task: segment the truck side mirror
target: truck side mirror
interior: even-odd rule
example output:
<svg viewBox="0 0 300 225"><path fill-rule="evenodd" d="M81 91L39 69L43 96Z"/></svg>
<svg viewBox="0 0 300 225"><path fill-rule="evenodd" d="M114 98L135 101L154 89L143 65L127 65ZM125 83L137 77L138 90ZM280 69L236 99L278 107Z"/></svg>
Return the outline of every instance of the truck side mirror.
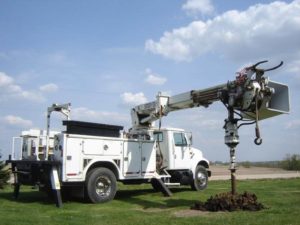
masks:
<svg viewBox="0 0 300 225"><path fill-rule="evenodd" d="M188 145L191 146L193 143L192 134L193 133L189 132L187 134L186 132L186 137L188 141Z"/></svg>

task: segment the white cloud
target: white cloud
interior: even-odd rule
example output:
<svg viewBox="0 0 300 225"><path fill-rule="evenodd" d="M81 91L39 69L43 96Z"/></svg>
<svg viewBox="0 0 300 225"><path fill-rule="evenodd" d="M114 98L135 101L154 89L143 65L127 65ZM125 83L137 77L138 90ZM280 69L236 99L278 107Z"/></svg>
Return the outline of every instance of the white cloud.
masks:
<svg viewBox="0 0 300 225"><path fill-rule="evenodd" d="M0 87L7 86L7 85L11 85L13 82L13 78L10 78L12 77L6 75L5 73L1 72L0 73Z"/></svg>
<svg viewBox="0 0 300 225"><path fill-rule="evenodd" d="M77 108L73 108L72 111L72 119L87 121L94 122L98 122L108 124L119 124L123 125L125 124L129 124L128 118L129 120L129 115L126 115L115 112L99 111L92 110L84 107L79 107Z"/></svg>
<svg viewBox="0 0 300 225"><path fill-rule="evenodd" d="M123 104L131 106L134 106L145 103L147 102L147 98L145 97L144 93L141 92L137 93L126 92L122 94L121 95L121 99L122 97Z"/></svg>
<svg viewBox="0 0 300 225"><path fill-rule="evenodd" d="M1 119L3 122L9 125L20 127L29 127L33 125L32 121L24 119L20 117L12 115L8 115Z"/></svg>
<svg viewBox="0 0 300 225"><path fill-rule="evenodd" d="M45 100L45 99L39 92L35 91L27 91L21 90L21 91L18 96L15 97L25 99L27 100L37 102L44 102Z"/></svg>
<svg viewBox="0 0 300 225"><path fill-rule="evenodd" d="M46 66L55 66L69 67L74 65L75 64L71 61L69 56L67 52L60 50L55 51L48 53L44 53L43 55L40 51L32 50L10 50L12 51L0 52L0 60L7 60L15 62L20 60L25 61L23 60L29 61L33 61L37 64L40 64Z"/></svg>
<svg viewBox="0 0 300 225"><path fill-rule="evenodd" d="M66 58L66 57L65 53L61 52L54 52L56 53L49 54L48 57L49 61L50 61L54 63L60 63L65 62Z"/></svg>
<svg viewBox="0 0 300 225"><path fill-rule="evenodd" d="M290 121L285 124L285 128L288 129L295 129L300 128L300 120L294 120Z"/></svg>
<svg viewBox="0 0 300 225"><path fill-rule="evenodd" d="M24 89L20 86L16 84L15 80L11 77L2 72L0 72L0 101L3 100L8 100L9 98L13 98L29 100L32 101L41 102L45 100L43 96L39 93L35 91L31 91L23 90Z"/></svg>
<svg viewBox="0 0 300 225"><path fill-rule="evenodd" d="M227 114L226 110L225 110L221 104L216 104L204 109L203 107L187 109L185 110L177 111L173 113L169 113L168 120L171 119L173 127L180 127L192 131L190 130L206 133L204 132L210 131L223 132L222 128L224 125L224 120Z"/></svg>
<svg viewBox="0 0 300 225"><path fill-rule="evenodd" d="M46 84L39 87L39 90L43 92L56 92L58 90L58 86L57 85L53 83L48 83L50 84Z"/></svg>
<svg viewBox="0 0 300 225"><path fill-rule="evenodd" d="M300 72L300 59L295 59L295 60L290 62L287 66L288 68L288 72L292 73L296 73L299 74Z"/></svg>
<svg viewBox="0 0 300 225"><path fill-rule="evenodd" d="M266 57L279 58L289 55L289 61L299 55L300 19L300 0L296 0L290 3L278 1L268 4L258 4L250 7L244 11L231 10L213 18L213 19L205 21L198 20L190 23L188 26L175 29L169 32L165 32L159 41L147 40L145 44L145 49L155 54L159 54L165 57L178 61L189 61L198 56L208 53L216 53L222 56L232 58L236 60L249 60Z"/></svg>
<svg viewBox="0 0 300 225"><path fill-rule="evenodd" d="M44 55L42 55L42 58L45 63L55 66L67 66L67 67L75 65L70 61L70 60L66 52L62 51L58 51Z"/></svg>
<svg viewBox="0 0 300 225"><path fill-rule="evenodd" d="M39 58L35 56L38 56L32 51L25 50L27 51L19 50L9 50L11 51L1 52L0 53L0 59L9 60L14 60L18 58L26 59L31 58L35 58L35 59Z"/></svg>
<svg viewBox="0 0 300 225"><path fill-rule="evenodd" d="M163 77L158 74L153 73L151 70L152 69L147 68L145 71L145 72L147 76L146 80L145 81L150 84L155 85L163 85L167 80L167 78Z"/></svg>
<svg viewBox="0 0 300 225"><path fill-rule="evenodd" d="M204 15L209 15L213 13L214 11L214 7L210 0L187 0L187 1L182 7L182 8L187 14L188 15L195 16L199 14Z"/></svg>
<svg viewBox="0 0 300 225"><path fill-rule="evenodd" d="M219 130L222 126L223 125L223 121L222 120L212 119L205 119L207 120L198 121L200 122L196 123L198 126L206 129L213 130Z"/></svg>
<svg viewBox="0 0 300 225"><path fill-rule="evenodd" d="M8 54L4 52L0 52L0 59L6 59L4 60L8 59L9 59L9 58Z"/></svg>

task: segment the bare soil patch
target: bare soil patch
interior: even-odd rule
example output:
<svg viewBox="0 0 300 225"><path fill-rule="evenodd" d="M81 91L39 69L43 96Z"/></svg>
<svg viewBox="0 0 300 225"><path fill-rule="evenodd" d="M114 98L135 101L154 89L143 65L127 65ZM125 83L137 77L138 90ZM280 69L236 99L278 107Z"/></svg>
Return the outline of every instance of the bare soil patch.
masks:
<svg viewBox="0 0 300 225"><path fill-rule="evenodd" d="M210 214L210 212L207 212L198 210L188 209L184 209L186 210L181 210L174 212L173 216L174 215L176 217L189 217L202 216L206 216Z"/></svg>

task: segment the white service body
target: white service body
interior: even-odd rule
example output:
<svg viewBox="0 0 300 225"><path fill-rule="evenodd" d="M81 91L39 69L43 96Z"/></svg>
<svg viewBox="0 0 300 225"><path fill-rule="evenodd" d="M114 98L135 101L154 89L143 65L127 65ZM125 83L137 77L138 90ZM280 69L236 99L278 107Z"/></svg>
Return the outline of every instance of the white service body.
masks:
<svg viewBox="0 0 300 225"><path fill-rule="evenodd" d="M201 162L208 167L209 163L202 155L201 151L192 147L191 142L190 134L181 129L165 128L166 129L153 130L155 138L159 133L164 137L160 140L141 140L135 139L95 136L62 133L58 134L54 137L54 160L61 162L61 182L81 182L85 181L87 174L91 167L102 164L109 165L117 174L117 179L121 181L128 180L148 180L155 177L159 179L159 175L156 170L156 155L160 148L163 158L163 167L167 171L186 170L195 171L196 166ZM179 136L182 137L183 143L181 143L177 140Z"/></svg>

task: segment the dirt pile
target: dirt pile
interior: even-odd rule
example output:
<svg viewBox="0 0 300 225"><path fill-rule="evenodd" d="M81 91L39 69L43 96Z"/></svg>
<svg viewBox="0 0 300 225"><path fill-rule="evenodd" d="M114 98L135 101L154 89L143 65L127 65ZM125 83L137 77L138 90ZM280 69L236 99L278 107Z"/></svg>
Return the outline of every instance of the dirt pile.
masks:
<svg viewBox="0 0 300 225"><path fill-rule="evenodd" d="M237 194L233 195L230 193L221 193L214 196L215 197L211 196L205 203L201 202L196 202L194 206L191 207L191 209L199 210L204 211L214 211L212 212L221 211L236 211L241 210L256 211L261 210L267 208L262 204L258 202L257 201L257 197L255 194L247 192L242 193L244 194Z"/></svg>

